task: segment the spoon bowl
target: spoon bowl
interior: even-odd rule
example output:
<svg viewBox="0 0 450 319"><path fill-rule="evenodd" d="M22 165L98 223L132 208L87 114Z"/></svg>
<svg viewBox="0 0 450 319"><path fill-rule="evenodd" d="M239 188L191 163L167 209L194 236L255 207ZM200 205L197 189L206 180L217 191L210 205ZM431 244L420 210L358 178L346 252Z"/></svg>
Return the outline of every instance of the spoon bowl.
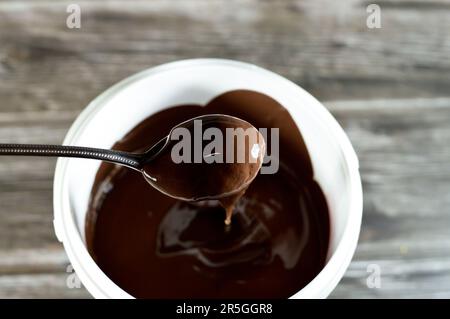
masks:
<svg viewBox="0 0 450 319"><path fill-rule="evenodd" d="M141 171L148 182L157 189L169 196L185 201L194 201L224 198L237 194L246 189L258 173L261 167L265 150L265 144L264 137L249 123L241 119L231 116L219 114L214 114L197 117L179 124L171 130L169 134L149 150L143 158Z"/></svg>

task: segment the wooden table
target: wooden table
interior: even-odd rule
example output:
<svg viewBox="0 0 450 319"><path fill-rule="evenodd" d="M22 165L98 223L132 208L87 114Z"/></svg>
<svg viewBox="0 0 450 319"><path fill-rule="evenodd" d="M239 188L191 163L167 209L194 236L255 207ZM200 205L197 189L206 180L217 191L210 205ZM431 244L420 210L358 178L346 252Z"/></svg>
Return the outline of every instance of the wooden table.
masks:
<svg viewBox="0 0 450 319"><path fill-rule="evenodd" d="M364 190L364 214L360 241L351 266L331 297L336 298L378 298L405 297L450 298L450 1L380 0L382 29L369 29L366 25L368 1L357 0L263 1L252 0L120 1L76 1L81 7L81 29L67 29L67 1L0 1L0 142L60 143L72 122L89 101L111 85L135 72L164 62L197 57L217 57L248 61L275 71L296 82L325 103L347 132L359 156ZM1 158L0 165L0 297L55 297L74 298L90 296L85 289L68 289L68 260L61 245L55 238L52 223L52 183L55 161L50 158ZM369 264L377 264L381 270L381 288L369 289L366 283Z"/></svg>

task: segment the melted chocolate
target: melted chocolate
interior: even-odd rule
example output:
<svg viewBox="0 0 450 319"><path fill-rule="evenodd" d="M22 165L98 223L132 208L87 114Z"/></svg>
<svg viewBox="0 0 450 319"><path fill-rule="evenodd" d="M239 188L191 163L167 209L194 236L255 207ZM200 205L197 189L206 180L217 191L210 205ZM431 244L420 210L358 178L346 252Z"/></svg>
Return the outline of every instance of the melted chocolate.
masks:
<svg viewBox="0 0 450 319"><path fill-rule="evenodd" d="M198 201L212 199L217 199L226 210L225 224L230 225L234 205L243 194L260 170L265 152L265 139L250 123L234 117L220 114L197 117L179 125L171 131L168 137L163 139L164 145L161 149L157 144L158 151L142 169L143 175L149 183L162 192L172 197L186 201Z"/></svg>
<svg viewBox="0 0 450 319"><path fill-rule="evenodd" d="M200 115L220 113L232 115L247 121L257 128L280 128L279 150L280 168L276 174L257 176L236 204L231 227L223 227L224 210L216 200L187 203L169 197L149 186L138 172L104 163L98 171L86 220L86 239L89 252L106 275L127 292L138 298L286 298L298 291L311 281L325 266L330 232L328 208L323 192L314 180L311 162L305 145L298 129L287 111L273 99L256 92L240 90L220 95L205 106L185 105L169 108L146 119L115 145L115 149L127 151L141 151L147 149L169 133L171 128L179 123ZM266 141L268 153L271 149L269 135Z"/></svg>

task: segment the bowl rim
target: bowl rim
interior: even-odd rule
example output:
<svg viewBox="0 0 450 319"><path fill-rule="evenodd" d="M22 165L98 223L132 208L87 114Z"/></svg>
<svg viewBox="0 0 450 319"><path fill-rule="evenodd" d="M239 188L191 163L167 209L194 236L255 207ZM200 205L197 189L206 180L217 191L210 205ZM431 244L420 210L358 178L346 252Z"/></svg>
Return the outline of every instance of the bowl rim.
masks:
<svg viewBox="0 0 450 319"><path fill-rule="evenodd" d="M225 59L207 58L174 61L157 66L136 73L112 86L92 100L76 119L71 126L64 140L63 145L71 145L83 130L91 118L95 116L116 92L141 79L166 71L185 67L202 66L223 66L243 68L271 76L289 86L307 95L316 105L321 118L332 132L340 147L345 165L345 173L348 177L350 194L351 198L348 217L342 236L335 250L324 267L314 279L290 298L326 298L336 286L348 267L355 252L359 236L362 218L363 202L362 186L357 156L345 132L328 110L316 99L309 93L293 82L273 72L249 63ZM53 193L54 217L53 222L56 236L63 245L75 272L89 292L96 298L111 298L111 289L121 294L121 298L133 298L104 274L89 254L77 227L70 209L69 200L67 168L69 159L59 157L55 171ZM91 260L90 266L86 264L86 259Z"/></svg>

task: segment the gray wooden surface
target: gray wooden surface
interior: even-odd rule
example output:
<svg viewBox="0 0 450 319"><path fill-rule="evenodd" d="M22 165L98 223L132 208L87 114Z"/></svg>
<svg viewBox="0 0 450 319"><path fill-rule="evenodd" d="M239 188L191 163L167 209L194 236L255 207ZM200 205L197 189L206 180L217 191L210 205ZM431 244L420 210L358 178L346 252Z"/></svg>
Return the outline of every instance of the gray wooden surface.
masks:
<svg viewBox="0 0 450 319"><path fill-rule="evenodd" d="M382 10L382 29L366 28L366 7L370 2L361 0L259 1L255 0L117 1L78 1L82 10L82 29L70 30L65 27L67 1L0 1L0 142L60 143L71 123L87 103L110 85L142 69L165 62L192 57L221 57L256 63L292 79L325 103L347 132L359 155L364 189L364 216L360 240L354 259L345 276L331 296L335 298L403 298L407 297L450 298L450 1L378 0ZM1 158L0 163L0 297L76 298L90 296L85 289L69 289L66 285L68 260L61 245L56 240L52 226L52 180L55 161L51 159ZM370 263L381 267L381 288L369 289L366 283Z"/></svg>

